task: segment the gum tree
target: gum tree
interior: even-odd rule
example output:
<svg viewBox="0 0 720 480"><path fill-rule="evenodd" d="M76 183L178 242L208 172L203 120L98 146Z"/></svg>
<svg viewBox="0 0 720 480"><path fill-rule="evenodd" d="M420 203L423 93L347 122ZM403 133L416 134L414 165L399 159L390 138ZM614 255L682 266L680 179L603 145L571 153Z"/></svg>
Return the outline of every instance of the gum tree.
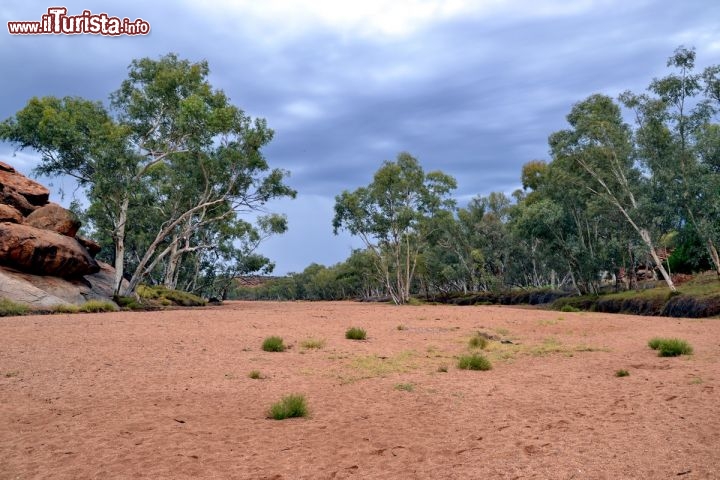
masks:
<svg viewBox="0 0 720 480"><path fill-rule="evenodd" d="M404 304L409 300L411 285L414 279L420 253L427 243L427 239L432 232L432 218L454 207L454 201L448 196L456 187L456 180L440 171L425 173L417 160L407 153L400 153L395 162L386 161L375 174L371 183L352 192L346 191L336 197L335 214L333 221L334 233L344 230L360 237L373 255L375 267L395 304Z"/></svg>

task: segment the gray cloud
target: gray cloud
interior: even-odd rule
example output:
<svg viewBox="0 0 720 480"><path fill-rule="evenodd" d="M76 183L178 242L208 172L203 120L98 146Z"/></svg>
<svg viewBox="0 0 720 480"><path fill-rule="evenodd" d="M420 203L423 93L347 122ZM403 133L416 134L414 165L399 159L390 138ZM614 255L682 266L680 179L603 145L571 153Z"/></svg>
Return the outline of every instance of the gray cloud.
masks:
<svg viewBox="0 0 720 480"><path fill-rule="evenodd" d="M250 115L266 117L277 136L266 152L270 164L292 171L291 184L302 193L298 200L274 205L289 214L292 232L267 244L267 252L276 258L280 273L314 261L333 263L348 254L331 232L332 203L335 194L367 184L382 161L394 159L399 151L407 150L419 158L427 170L440 169L459 178L458 196L464 198L499 190L510 192L519 186L520 165L533 158L547 158L547 135L563 127L571 105L596 92L615 95L626 89L643 90L653 77L665 75L665 60L680 43L697 46L699 67L720 62L719 30L720 4L698 0L679 2L585 2L580 9L534 15L531 4L519 3L517 13L508 7L489 14L454 17L424 24L408 34L372 37L319 22L300 29L289 18L263 24L229 11L200 14L198 9L179 6L171 8L138 0L125 2L67 1L71 14L84 9L132 18L142 17L153 25L148 37L105 38L86 35L21 37L0 33L0 57L5 68L0 118L9 117L33 95L76 95L103 101L120 83L132 58L156 57L171 51L193 60L208 59L213 85L222 89ZM0 7L1 20L38 20L47 4L11 0ZM17 159L27 170L35 157L26 154ZM7 158L13 149L0 143L0 157Z"/></svg>

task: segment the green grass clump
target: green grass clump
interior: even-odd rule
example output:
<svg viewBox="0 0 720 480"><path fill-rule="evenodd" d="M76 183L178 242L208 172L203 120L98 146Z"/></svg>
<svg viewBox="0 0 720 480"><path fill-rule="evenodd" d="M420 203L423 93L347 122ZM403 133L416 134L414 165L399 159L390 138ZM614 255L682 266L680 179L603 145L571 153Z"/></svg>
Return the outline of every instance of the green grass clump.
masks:
<svg viewBox="0 0 720 480"><path fill-rule="evenodd" d="M658 356L665 357L671 357L683 355L689 355L693 353L693 349L687 341L677 338L665 338L655 337L648 342L649 347L654 350L658 350Z"/></svg>
<svg viewBox="0 0 720 480"><path fill-rule="evenodd" d="M357 327L351 327L346 331L345 336L346 339L357 340L365 340L367 335L365 330L361 328Z"/></svg>
<svg viewBox="0 0 720 480"><path fill-rule="evenodd" d="M281 337L276 336L272 336L266 338L263 342L262 346L262 350L269 352L283 352L286 348Z"/></svg>
<svg viewBox="0 0 720 480"><path fill-rule="evenodd" d="M618 377L626 377L630 375L630 374L627 370L623 369L620 369L615 372L615 376Z"/></svg>
<svg viewBox="0 0 720 480"><path fill-rule="evenodd" d="M302 395L289 395L284 397L278 402L272 405L269 411L269 417L270 417L276 420L281 420L289 418L304 417L308 414L305 397Z"/></svg>
<svg viewBox="0 0 720 480"><path fill-rule="evenodd" d="M53 307L52 312L59 314L72 314L80 312L80 307L76 305L72 304L60 304Z"/></svg>
<svg viewBox="0 0 720 480"><path fill-rule="evenodd" d="M477 348L484 349L487 347L488 343L488 339L485 337L479 334L478 334L470 338L470 339L468 343L470 348Z"/></svg>
<svg viewBox="0 0 720 480"><path fill-rule="evenodd" d="M136 292L141 299L157 300L162 305L168 306L172 305L185 306L204 306L207 302L202 298L193 294L184 291L168 289L162 286L155 286L139 285Z"/></svg>
<svg viewBox="0 0 720 480"><path fill-rule="evenodd" d="M263 378L260 371L256 370L254 370L250 372L248 376L252 379L261 379Z"/></svg>
<svg viewBox="0 0 720 480"><path fill-rule="evenodd" d="M488 359L481 355L474 354L467 356L461 356L458 360L457 366L459 369L474 370L486 371L492 369L492 365Z"/></svg>
<svg viewBox="0 0 720 480"><path fill-rule="evenodd" d="M30 310L28 306L18 303L12 301L4 298L0 298L0 317L11 316L18 316L27 314Z"/></svg>
<svg viewBox="0 0 720 480"><path fill-rule="evenodd" d="M107 301L91 300L79 306L79 311L89 313L109 312L117 311L117 307L114 303Z"/></svg>
<svg viewBox="0 0 720 480"><path fill-rule="evenodd" d="M567 304L565 305L563 305L560 310L562 312L572 312L570 313L576 312L580 312L581 310L571 305Z"/></svg>
<svg viewBox="0 0 720 480"><path fill-rule="evenodd" d="M325 339L320 339L310 338L305 340L301 343L301 347L305 349L322 349L325 345Z"/></svg>

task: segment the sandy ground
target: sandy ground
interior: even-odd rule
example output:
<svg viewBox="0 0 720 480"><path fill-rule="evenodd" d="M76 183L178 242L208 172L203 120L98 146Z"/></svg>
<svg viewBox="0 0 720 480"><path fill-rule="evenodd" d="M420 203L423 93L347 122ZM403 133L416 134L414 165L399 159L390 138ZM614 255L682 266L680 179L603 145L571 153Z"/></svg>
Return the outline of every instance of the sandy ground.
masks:
<svg viewBox="0 0 720 480"><path fill-rule="evenodd" d="M351 303L314 303L230 302L221 307L153 313L78 314L0 319L0 478L173 478L328 479L332 478L433 479L501 478L506 479L720 479L720 321L658 318L583 313L575 314L502 307L405 306ZM458 370L456 357L469 352L468 340L478 329L514 343L491 342L486 352L495 368L485 372ZM278 421L266 419L269 406L288 393L305 394L310 411L309 417ZM661 359L645 345L652 336L679 336L693 344L694 356ZM280 354L261 351L262 339L279 334L292 348ZM367 341L345 340L344 333L349 326L364 327L368 333ZM326 340L322 349L304 349L301 343L310 338ZM258 369L265 378L254 381L247 374ZM628 369L629 377L616 378L617 369Z"/></svg>

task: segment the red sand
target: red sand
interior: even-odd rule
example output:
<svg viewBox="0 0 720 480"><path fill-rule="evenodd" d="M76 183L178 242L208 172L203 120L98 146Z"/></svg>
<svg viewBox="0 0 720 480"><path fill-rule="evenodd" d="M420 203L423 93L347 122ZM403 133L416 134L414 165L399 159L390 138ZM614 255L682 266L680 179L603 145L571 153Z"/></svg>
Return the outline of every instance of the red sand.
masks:
<svg viewBox="0 0 720 480"><path fill-rule="evenodd" d="M314 303L230 302L221 307L153 313L113 313L0 318L0 478L191 478L308 479L350 478L665 479L720 478L720 321L659 318L582 313L578 314L500 307L405 306L351 303ZM455 357L468 352L467 340L479 329L512 340L516 345L491 344L487 355L493 360L494 370L483 372L458 370ZM307 418L276 421L265 418L270 405L288 393L304 393L311 413ZM645 345L652 336L676 336L688 340L696 350L693 356L661 359ZM284 353L266 353L260 347L264 337L280 334L292 347ZM345 340L344 331L354 325L368 331L368 341ZM323 349L305 350L300 343L309 338L326 339ZM253 381L247 375L257 369L267 378ZM630 377L614 377L617 369L628 369Z"/></svg>

